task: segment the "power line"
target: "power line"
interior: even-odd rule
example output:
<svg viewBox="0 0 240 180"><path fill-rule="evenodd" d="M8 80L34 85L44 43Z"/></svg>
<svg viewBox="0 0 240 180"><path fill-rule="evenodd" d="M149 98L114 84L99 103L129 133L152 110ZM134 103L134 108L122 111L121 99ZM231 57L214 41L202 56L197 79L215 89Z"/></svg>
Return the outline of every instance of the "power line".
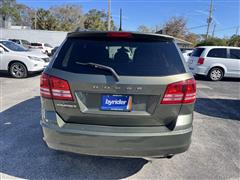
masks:
<svg viewBox="0 0 240 180"><path fill-rule="evenodd" d="M235 26L231 27L218 30L216 32L224 31L234 29L238 27L239 26Z"/></svg>
<svg viewBox="0 0 240 180"><path fill-rule="evenodd" d="M199 25L201 26L196 26L188 28L190 30L191 29L195 29L205 27L208 25Z"/></svg>

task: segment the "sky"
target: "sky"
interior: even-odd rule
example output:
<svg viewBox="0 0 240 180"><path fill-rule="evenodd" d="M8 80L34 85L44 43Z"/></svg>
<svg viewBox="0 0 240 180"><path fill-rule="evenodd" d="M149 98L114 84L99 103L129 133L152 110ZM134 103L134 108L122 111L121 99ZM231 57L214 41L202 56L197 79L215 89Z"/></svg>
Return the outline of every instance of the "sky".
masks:
<svg viewBox="0 0 240 180"><path fill-rule="evenodd" d="M154 28L158 25L160 26L164 24L167 20L173 16L182 16L186 18L189 31L200 34L205 34L207 27L206 28L208 13L210 4L210 0L111 0L111 6L112 16L115 22L116 26L119 26L119 11L121 7L123 11L123 29L127 31L136 31L139 25L145 25ZM228 37L236 33L237 28L240 24L240 0L213 0L213 21L216 26L215 29L215 36L220 37ZM47 9L52 6L57 6L63 4L70 3L74 4L81 5L85 13L90 9L96 8L97 9L103 9L107 11L108 5L108 0L17 0L18 3L21 3L33 8L42 8ZM210 31L212 34L213 24ZM240 26L238 31L240 34ZM205 27L198 27L203 26Z"/></svg>

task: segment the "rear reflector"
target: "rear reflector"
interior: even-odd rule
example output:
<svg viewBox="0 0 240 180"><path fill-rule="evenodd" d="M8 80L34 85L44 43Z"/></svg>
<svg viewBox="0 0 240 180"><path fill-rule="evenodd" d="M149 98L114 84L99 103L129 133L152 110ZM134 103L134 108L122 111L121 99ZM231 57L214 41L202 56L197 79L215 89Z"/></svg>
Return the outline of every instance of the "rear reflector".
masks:
<svg viewBox="0 0 240 180"><path fill-rule="evenodd" d="M107 37L120 38L132 38L132 33L126 32L108 32L107 35Z"/></svg>
<svg viewBox="0 0 240 180"><path fill-rule="evenodd" d="M59 78L57 77L51 76L43 73L41 76L40 81L40 93L42 97L47 98L58 100L65 100L72 101L73 99L69 85L67 81Z"/></svg>
<svg viewBox="0 0 240 180"><path fill-rule="evenodd" d="M187 80L178 82L171 84L168 85L163 97L161 104L180 104L191 103L195 102L196 98L196 83L195 79L189 79Z"/></svg>
<svg viewBox="0 0 240 180"><path fill-rule="evenodd" d="M201 56L198 60L197 64L200 65L204 64L204 58L201 58Z"/></svg>

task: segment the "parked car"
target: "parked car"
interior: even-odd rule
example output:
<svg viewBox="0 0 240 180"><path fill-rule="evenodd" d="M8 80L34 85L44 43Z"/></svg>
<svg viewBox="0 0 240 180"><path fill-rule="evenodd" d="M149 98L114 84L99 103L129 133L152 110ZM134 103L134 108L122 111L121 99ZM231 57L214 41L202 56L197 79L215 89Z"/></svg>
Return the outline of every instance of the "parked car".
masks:
<svg viewBox="0 0 240 180"><path fill-rule="evenodd" d="M29 41L21 39L9 39L9 40L18 44L21 45L26 48L30 48L31 44Z"/></svg>
<svg viewBox="0 0 240 180"><path fill-rule="evenodd" d="M49 55L51 55L53 48L50 44L46 43L31 43L31 48L40 49L41 49L42 53Z"/></svg>
<svg viewBox="0 0 240 180"><path fill-rule="evenodd" d="M41 71L49 64L49 58L48 56L41 53L38 53L32 52L25 48L11 41L5 40L0 40L0 59L1 61L0 66L0 70L9 72L13 77L18 78L23 78L27 77L30 73Z"/></svg>
<svg viewBox="0 0 240 180"><path fill-rule="evenodd" d="M193 51L194 50L184 50L186 51L182 52L184 58L187 63L189 59Z"/></svg>
<svg viewBox="0 0 240 180"><path fill-rule="evenodd" d="M42 116L41 123L44 135L44 140L50 148L84 154L104 156L137 157L171 157L175 154L184 152L188 149L191 139L194 104L196 97L196 83L192 74L187 68L172 37L164 35L121 32L76 32L69 34L57 54L43 73L41 77L40 89L42 108Z"/></svg>
<svg viewBox="0 0 240 180"><path fill-rule="evenodd" d="M192 55L189 60L188 64L190 69L194 74L207 76L210 80L217 81L221 80L224 77L229 77L240 78L240 49L239 47L217 46L200 46L202 47L198 47L193 51Z"/></svg>

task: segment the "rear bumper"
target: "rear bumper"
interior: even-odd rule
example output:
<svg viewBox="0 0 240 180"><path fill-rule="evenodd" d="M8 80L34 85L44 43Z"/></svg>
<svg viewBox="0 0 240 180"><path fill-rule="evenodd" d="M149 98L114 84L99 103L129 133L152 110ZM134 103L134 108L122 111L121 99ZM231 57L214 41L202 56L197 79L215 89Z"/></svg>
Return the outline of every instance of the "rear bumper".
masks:
<svg viewBox="0 0 240 180"><path fill-rule="evenodd" d="M181 153L188 149L191 141L192 127L182 130L169 131L165 131L157 127L153 127L151 133L151 127L123 127L92 126L86 125L80 125L66 124L61 127L57 125L50 125L41 121L44 135L44 140L47 144L49 148L76 153L91 155L104 156L129 157L163 157L169 155Z"/></svg>
<svg viewBox="0 0 240 180"><path fill-rule="evenodd" d="M194 68L190 67L189 68L191 72L195 75L197 74L200 75L205 75L205 77L208 73L208 68L203 66L198 66Z"/></svg>

